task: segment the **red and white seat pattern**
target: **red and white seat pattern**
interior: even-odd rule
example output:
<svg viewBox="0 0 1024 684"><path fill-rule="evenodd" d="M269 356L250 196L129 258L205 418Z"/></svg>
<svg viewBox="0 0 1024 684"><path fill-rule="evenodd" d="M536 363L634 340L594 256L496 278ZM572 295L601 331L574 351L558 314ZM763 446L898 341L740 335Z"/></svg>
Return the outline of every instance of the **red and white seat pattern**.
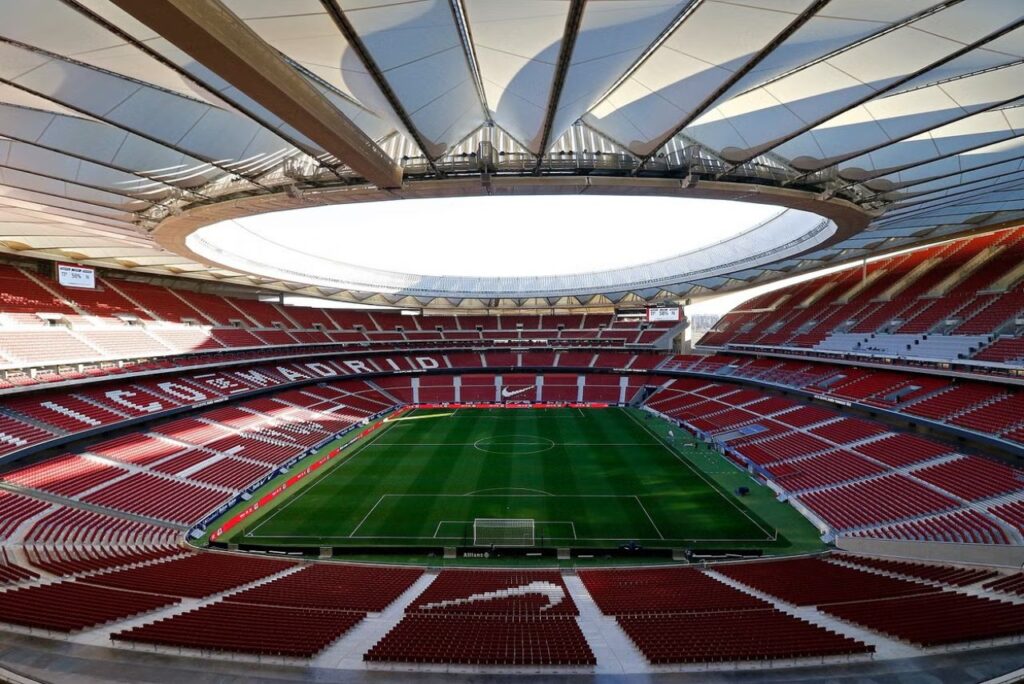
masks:
<svg viewBox="0 0 1024 684"><path fill-rule="evenodd" d="M595 664L595 658L576 621L577 609L559 573L550 571L501 572L496 571L444 570L409 607L401 621L364 655L366 661L485 665L562 665L589 666Z"/></svg>

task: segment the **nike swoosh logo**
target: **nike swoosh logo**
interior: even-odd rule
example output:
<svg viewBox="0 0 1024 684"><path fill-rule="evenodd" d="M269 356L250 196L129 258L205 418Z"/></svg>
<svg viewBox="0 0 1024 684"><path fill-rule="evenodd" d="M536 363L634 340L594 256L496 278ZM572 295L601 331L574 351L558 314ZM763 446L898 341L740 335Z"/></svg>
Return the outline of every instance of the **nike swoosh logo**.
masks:
<svg viewBox="0 0 1024 684"><path fill-rule="evenodd" d="M418 610L428 610L485 601L512 596L524 596L538 594L548 599L548 604L539 608L540 612L556 607L565 599L565 589L551 582L545 581L535 581L528 584L510 588L472 594L467 597L444 600L420 605Z"/></svg>
<svg viewBox="0 0 1024 684"><path fill-rule="evenodd" d="M519 390L511 391L506 387L502 387L501 396L504 398L509 398L529 391L535 388L531 386Z"/></svg>

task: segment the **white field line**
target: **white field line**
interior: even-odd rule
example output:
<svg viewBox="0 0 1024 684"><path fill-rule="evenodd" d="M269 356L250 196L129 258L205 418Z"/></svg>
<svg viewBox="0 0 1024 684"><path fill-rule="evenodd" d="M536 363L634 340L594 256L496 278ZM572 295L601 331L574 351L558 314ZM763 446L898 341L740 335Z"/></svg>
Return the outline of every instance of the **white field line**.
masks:
<svg viewBox="0 0 1024 684"><path fill-rule="evenodd" d="M746 511L735 502L723 495L718 487L713 483L701 472L667 445L659 441L660 445L699 477L724 500L730 504L765 534L765 540L772 540L772 533L765 529ZM658 436L632 414L627 412L627 414L633 421L654 438L658 440Z"/></svg>
<svg viewBox="0 0 1024 684"><path fill-rule="evenodd" d="M248 532L245 536L251 538L255 536L255 533L293 503L301 498L323 481L327 479L326 475L335 471L351 462L365 450L365 448L373 443L375 439L385 432L387 428L377 431L376 436L372 436L365 442L359 446L339 463L327 468L312 484L309 484L291 497L264 519L260 520L258 524Z"/></svg>
<svg viewBox="0 0 1024 684"><path fill-rule="evenodd" d="M633 496L637 503L640 507L649 521L656 533L658 534L659 538L664 539L664 535L661 533L653 519L643 504L638 496Z"/></svg>

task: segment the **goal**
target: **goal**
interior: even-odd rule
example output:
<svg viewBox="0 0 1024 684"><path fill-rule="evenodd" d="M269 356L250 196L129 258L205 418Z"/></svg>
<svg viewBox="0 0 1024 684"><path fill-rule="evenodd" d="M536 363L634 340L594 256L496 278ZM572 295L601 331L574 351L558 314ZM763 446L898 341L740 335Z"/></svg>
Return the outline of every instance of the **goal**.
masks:
<svg viewBox="0 0 1024 684"><path fill-rule="evenodd" d="M518 547L529 547L534 545L535 535L534 519L511 519L475 518L473 528L475 546Z"/></svg>

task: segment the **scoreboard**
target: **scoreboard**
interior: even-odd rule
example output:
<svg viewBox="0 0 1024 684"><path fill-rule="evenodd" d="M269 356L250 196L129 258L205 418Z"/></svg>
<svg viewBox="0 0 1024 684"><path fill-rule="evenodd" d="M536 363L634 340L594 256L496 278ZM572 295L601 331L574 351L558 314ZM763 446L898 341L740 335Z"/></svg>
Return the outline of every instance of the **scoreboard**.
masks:
<svg viewBox="0 0 1024 684"><path fill-rule="evenodd" d="M679 322L681 319L681 309L678 307L652 307L647 309L647 322Z"/></svg>

